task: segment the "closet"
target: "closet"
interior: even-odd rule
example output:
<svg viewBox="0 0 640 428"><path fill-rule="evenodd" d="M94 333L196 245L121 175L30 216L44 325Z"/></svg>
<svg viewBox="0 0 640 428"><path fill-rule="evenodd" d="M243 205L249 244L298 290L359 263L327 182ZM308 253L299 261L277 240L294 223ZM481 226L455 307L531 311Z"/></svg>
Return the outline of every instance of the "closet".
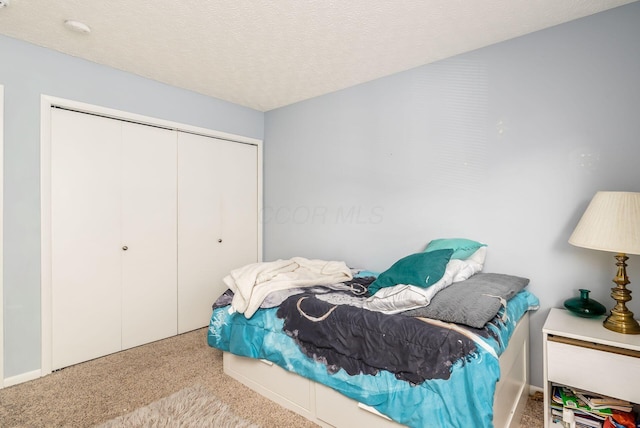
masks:
<svg viewBox="0 0 640 428"><path fill-rule="evenodd" d="M56 369L205 326L211 316L211 304L226 289L221 278L234 268L258 260L258 159L257 146L64 109L51 108L51 369Z"/></svg>

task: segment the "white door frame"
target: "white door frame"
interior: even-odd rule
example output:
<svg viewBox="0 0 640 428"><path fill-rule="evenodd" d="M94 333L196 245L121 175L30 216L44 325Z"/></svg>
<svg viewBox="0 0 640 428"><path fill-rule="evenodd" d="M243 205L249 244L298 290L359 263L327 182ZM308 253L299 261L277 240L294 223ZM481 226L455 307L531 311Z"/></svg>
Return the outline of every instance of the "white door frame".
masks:
<svg viewBox="0 0 640 428"><path fill-rule="evenodd" d="M103 107L66 99L43 95L41 97L41 195L41 338L42 342L41 367L41 377L52 372L52 331L51 260L51 139L51 108L58 107L118 119L217 138L242 143L255 145L258 149L257 171L258 175L258 206L261 214L263 204L262 181L262 161L263 157L262 140L207 129ZM258 246L257 251L258 261L262 261L262 220L258 215Z"/></svg>
<svg viewBox="0 0 640 428"><path fill-rule="evenodd" d="M4 162L3 158L4 148L4 86L0 83L0 388L4 387L4 310L4 303L3 296L4 286L3 277L4 273L3 266L3 220L4 196L3 191L4 173L3 166Z"/></svg>

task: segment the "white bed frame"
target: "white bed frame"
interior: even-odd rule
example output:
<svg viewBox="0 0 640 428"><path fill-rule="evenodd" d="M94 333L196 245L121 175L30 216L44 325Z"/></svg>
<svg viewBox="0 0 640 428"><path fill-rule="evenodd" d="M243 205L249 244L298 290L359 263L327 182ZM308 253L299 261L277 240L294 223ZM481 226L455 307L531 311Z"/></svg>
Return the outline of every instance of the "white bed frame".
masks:
<svg viewBox="0 0 640 428"><path fill-rule="evenodd" d="M402 426L372 408L349 398L328 387L287 371L268 361L241 357L225 352L223 359L224 372L228 375L273 401L299 414L323 427L342 427L365 426L369 428L389 428ZM527 312L516 327L507 349L500 357L501 378L497 385L494 400L494 424L495 428L508 427L518 427L529 393L529 316Z"/></svg>

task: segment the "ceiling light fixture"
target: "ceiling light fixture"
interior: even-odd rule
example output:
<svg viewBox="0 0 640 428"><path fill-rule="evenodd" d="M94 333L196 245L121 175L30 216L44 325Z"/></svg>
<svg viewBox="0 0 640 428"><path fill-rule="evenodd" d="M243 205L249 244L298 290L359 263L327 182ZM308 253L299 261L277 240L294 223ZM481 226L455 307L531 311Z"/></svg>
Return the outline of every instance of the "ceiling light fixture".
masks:
<svg viewBox="0 0 640 428"><path fill-rule="evenodd" d="M89 26L81 22L73 20L65 20L64 23L66 27L75 32L87 34L91 32L91 30Z"/></svg>
<svg viewBox="0 0 640 428"><path fill-rule="evenodd" d="M9 6L10 4L10 0L0 0L0 8L4 8Z"/></svg>

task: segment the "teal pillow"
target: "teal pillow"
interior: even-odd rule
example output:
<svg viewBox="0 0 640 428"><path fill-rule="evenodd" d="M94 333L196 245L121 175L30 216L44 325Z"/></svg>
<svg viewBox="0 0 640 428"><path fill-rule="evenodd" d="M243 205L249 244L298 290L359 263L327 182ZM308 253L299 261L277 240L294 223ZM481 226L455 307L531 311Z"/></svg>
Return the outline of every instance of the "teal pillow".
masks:
<svg viewBox="0 0 640 428"><path fill-rule="evenodd" d="M406 284L426 288L437 282L443 277L448 263L454 251L451 249L443 249L413 254L403 258L394 263L389 269L380 274L376 280L368 287L369 294L372 295L382 288L394 286L400 284Z"/></svg>
<svg viewBox="0 0 640 428"><path fill-rule="evenodd" d="M453 249L453 254L450 259L460 259L464 260L470 257L480 248L487 245L469 239L459 238L454 238L452 239L439 239L433 240L426 246L425 252L429 252L444 249Z"/></svg>

